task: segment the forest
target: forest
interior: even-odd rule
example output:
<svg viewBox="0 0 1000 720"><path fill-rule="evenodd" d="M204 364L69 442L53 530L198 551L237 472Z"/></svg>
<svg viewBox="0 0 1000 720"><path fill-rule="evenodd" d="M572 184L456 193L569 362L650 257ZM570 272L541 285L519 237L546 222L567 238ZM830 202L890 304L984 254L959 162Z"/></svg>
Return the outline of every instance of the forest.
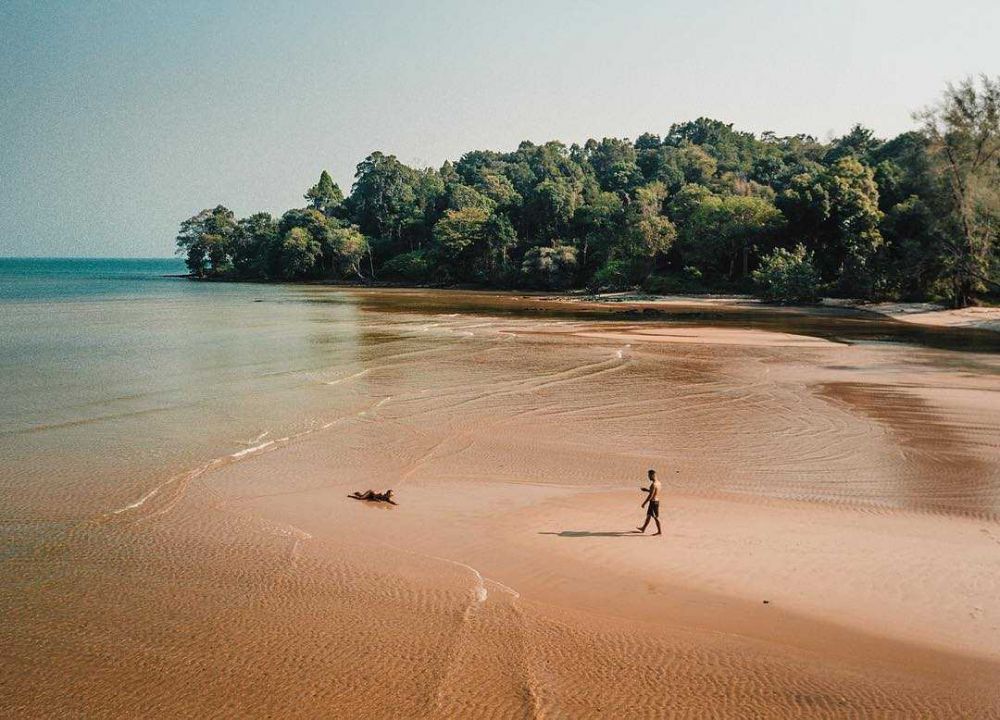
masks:
<svg viewBox="0 0 1000 720"><path fill-rule="evenodd" d="M437 169L408 167L393 156L374 151L357 166L353 185L346 197L326 170L304 195L305 205L275 217L263 211L240 219L224 205L206 209L181 223L177 244L193 278L276 281L326 281L561 290L576 288L605 291L639 288L651 293L752 292L775 302L810 302L826 296L862 299L934 300L961 306L995 299L1000 288L1000 79L984 76L948 86L937 103L914 114L916 129L885 140L861 125L825 143L811 136L743 132L708 117L669 126L664 135L645 133L634 139L605 138L578 144L522 142L514 151L473 150Z"/></svg>

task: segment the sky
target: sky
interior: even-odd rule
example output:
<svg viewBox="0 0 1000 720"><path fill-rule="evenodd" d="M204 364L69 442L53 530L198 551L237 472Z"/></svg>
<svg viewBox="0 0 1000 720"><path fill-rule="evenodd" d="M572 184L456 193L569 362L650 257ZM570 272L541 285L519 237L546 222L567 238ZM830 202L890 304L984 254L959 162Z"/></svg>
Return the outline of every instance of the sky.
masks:
<svg viewBox="0 0 1000 720"><path fill-rule="evenodd" d="M674 123L706 116L733 123L738 130L836 137L860 121L885 138L913 128L912 112L936 101L947 83L978 73L1000 74L1000 1L982 1L677 0L614 2L587 0L300 2L97 2L0 0L0 256L164 257L171 255L178 223L203 208L223 203L239 215L297 207L324 167L347 193L358 161L377 149L416 166L436 166L471 149L512 150L523 140L577 142L609 136L634 138L646 131L662 134Z"/></svg>

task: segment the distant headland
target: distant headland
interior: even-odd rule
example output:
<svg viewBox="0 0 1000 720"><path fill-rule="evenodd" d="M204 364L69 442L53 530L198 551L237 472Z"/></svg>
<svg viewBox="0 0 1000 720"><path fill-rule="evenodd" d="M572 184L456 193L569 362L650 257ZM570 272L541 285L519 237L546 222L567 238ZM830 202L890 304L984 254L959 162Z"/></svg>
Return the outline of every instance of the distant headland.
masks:
<svg viewBox="0 0 1000 720"><path fill-rule="evenodd" d="M647 132L634 140L609 138L577 144L523 142L512 152L473 150L437 169L408 167L393 156L374 151L357 166L353 188L346 198L326 170L305 194L306 207L288 210L279 219L262 212L241 219L223 205L205 210L181 223L177 244L193 277L244 280L329 280L546 289L618 290L639 287L650 293L753 292L772 301L801 302L828 296L875 300L940 301L961 308L999 291L1000 266L996 252L1000 221L1000 80L983 77L948 86L939 103L914 115L919 128L885 141L861 125L826 143L807 135L781 136L736 131L731 124L707 118L672 125L663 137Z"/></svg>

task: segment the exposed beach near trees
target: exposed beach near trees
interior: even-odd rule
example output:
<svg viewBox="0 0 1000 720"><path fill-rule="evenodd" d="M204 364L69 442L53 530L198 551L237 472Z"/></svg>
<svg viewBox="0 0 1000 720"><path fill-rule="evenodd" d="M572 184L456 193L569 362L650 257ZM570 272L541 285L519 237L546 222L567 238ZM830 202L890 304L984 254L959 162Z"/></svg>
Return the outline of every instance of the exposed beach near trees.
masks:
<svg viewBox="0 0 1000 720"><path fill-rule="evenodd" d="M43 294L2 319L20 368L11 380L4 446L3 648L0 704L6 716L153 716L576 717L702 715L741 717L990 717L1000 712L1000 479L997 335L978 329L920 326L833 307L807 311L717 300L633 300L637 305L484 292L189 283L175 279L155 281L142 299L124 292L57 301ZM629 533L642 518L640 487L650 466L664 481L663 538ZM64 359L57 324L40 346L37 327L71 319L78 335L95 339ZM347 492L392 487L398 507L352 502ZM77 369L51 397L36 391L64 361Z"/></svg>
<svg viewBox="0 0 1000 720"><path fill-rule="evenodd" d="M841 309L875 313L889 318L919 325L1000 331L1000 306L975 306L960 308L950 308L942 304L927 302L868 302L828 298L816 304L804 305L773 305L748 295L714 295L710 294L686 295L658 295L636 291L615 293L552 295L552 300L570 300L581 303L613 303L632 310L671 308L703 308L711 310L723 308L786 308L796 313L811 314L823 314L825 309Z"/></svg>

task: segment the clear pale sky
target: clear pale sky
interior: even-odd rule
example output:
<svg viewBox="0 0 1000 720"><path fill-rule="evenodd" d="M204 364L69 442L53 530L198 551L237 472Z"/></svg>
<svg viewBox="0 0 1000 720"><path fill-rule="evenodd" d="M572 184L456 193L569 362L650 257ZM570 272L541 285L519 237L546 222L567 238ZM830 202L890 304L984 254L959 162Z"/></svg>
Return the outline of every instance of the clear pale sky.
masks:
<svg viewBox="0 0 1000 720"><path fill-rule="evenodd" d="M470 149L513 149L521 140L579 142L595 137L664 133L672 122L707 116L734 123L738 129L835 137L859 121L886 137L911 128L910 112L936 100L946 82L976 73L1000 73L1000 1L924 1L699 0L440 2L242 2L61 2L2 0L0 4L0 255L93 256L169 256L179 220L222 202L240 214L302 206L302 194L325 167L347 192L357 163L376 148L413 165L437 165Z"/></svg>

